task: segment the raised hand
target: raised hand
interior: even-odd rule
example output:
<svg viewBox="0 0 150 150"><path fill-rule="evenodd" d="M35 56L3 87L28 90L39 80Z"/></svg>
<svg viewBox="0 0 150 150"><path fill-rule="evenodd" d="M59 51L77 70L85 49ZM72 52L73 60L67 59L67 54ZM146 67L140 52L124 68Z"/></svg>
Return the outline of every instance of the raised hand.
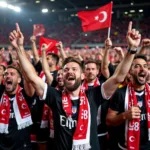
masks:
<svg viewBox="0 0 150 150"><path fill-rule="evenodd" d="M112 42L110 38L107 38L105 41L105 47L106 49L110 49L112 46Z"/></svg>
<svg viewBox="0 0 150 150"><path fill-rule="evenodd" d="M22 34L19 26L17 22L16 24L16 30L14 30L10 33L9 38L10 41L12 45L15 49L17 49L21 46L23 46L24 38L23 34Z"/></svg>
<svg viewBox="0 0 150 150"><path fill-rule="evenodd" d="M140 44L141 38L141 34L139 34L139 31L134 29L132 29L132 23L130 20L129 24L126 38L127 39L128 47L131 49L136 51L138 47Z"/></svg>
<svg viewBox="0 0 150 150"><path fill-rule="evenodd" d="M119 56L124 57L124 53L121 47L115 47L113 48Z"/></svg>
<svg viewBox="0 0 150 150"><path fill-rule="evenodd" d="M150 39L143 39L141 45L143 48L148 47L150 47Z"/></svg>
<svg viewBox="0 0 150 150"><path fill-rule="evenodd" d="M50 44L46 45L48 44L42 44L41 50L43 51L41 52L45 51L46 53L46 51L49 47L51 43Z"/></svg>
<svg viewBox="0 0 150 150"><path fill-rule="evenodd" d="M31 36L30 39L31 42L34 43L36 42L36 37L35 36Z"/></svg>
<svg viewBox="0 0 150 150"><path fill-rule="evenodd" d="M59 51L63 49L63 45L62 42L60 42L56 44L56 46Z"/></svg>

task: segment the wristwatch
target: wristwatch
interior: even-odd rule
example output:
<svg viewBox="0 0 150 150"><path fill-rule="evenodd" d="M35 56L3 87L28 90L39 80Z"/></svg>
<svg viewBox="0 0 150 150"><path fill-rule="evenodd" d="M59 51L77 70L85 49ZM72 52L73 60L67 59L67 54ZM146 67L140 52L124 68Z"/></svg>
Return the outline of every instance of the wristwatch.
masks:
<svg viewBox="0 0 150 150"><path fill-rule="evenodd" d="M136 50L131 50L133 49L128 48L128 52L131 54L135 54L137 52L137 48Z"/></svg>

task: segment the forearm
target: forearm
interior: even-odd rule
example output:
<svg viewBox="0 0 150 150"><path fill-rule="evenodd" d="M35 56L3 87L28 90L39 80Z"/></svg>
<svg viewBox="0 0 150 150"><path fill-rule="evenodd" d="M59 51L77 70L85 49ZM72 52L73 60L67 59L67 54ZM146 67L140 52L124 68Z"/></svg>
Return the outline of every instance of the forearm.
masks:
<svg viewBox="0 0 150 150"><path fill-rule="evenodd" d="M138 53L140 54L144 54L145 56L146 52L146 48L145 47L141 47Z"/></svg>
<svg viewBox="0 0 150 150"><path fill-rule="evenodd" d="M109 49L105 49L104 55L102 60L101 67L101 72L105 78L109 78L110 74L109 72L109 68L108 67L110 62L109 61Z"/></svg>
<svg viewBox="0 0 150 150"><path fill-rule="evenodd" d="M48 63L46 57L46 53L44 50L42 53L42 64L43 70L46 76L46 78L48 85L52 85L51 84L53 80L53 78L51 74L50 75L50 71Z"/></svg>
<svg viewBox="0 0 150 150"><path fill-rule="evenodd" d="M36 65L40 59L38 53L37 49L36 44L35 42L32 42L32 49L35 62Z"/></svg>
<svg viewBox="0 0 150 150"><path fill-rule="evenodd" d="M112 116L108 114L106 118L106 124L109 126L117 126L125 122L125 113L124 112L120 114L112 117Z"/></svg>
<svg viewBox="0 0 150 150"><path fill-rule="evenodd" d="M60 49L59 51L63 60L64 61L67 57L66 53L65 53L64 49Z"/></svg>
<svg viewBox="0 0 150 150"><path fill-rule="evenodd" d="M17 53L21 67L22 67L23 71L25 73L25 77L26 75L27 77L30 81L33 81L36 74L35 70L33 66L30 62L26 56L24 49L24 47L23 46L19 46L18 50L17 48Z"/></svg>
<svg viewBox="0 0 150 150"><path fill-rule="evenodd" d="M136 54L131 54L128 52L127 52L124 58L121 62L116 69L114 74L116 77L118 83L119 83L123 82L126 76L129 71L130 68L135 55Z"/></svg>

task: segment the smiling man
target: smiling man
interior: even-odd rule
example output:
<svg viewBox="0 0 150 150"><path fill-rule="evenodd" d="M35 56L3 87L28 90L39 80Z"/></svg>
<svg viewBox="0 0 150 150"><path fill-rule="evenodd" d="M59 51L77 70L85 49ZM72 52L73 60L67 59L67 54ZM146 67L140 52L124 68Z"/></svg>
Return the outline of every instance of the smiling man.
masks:
<svg viewBox="0 0 150 150"><path fill-rule="evenodd" d="M0 85L0 98L1 96L0 107L0 149L3 150L31 150L30 137L28 125L29 127L32 123L30 111L28 105L29 99L28 95L31 96L32 94L30 95L28 90L30 90L29 86L26 86L25 90L20 87L19 84L21 81L21 75L19 71L14 67L12 66L8 66L4 74L4 85Z"/></svg>
<svg viewBox="0 0 150 150"><path fill-rule="evenodd" d="M94 88L86 91L82 90L81 86L81 82L84 78L84 75L81 63L76 60L77 59L71 58L67 58L64 63L63 72L63 76L65 88L64 92L59 91L48 85L43 82L37 75L32 65L26 57L23 45L24 38L19 27L16 23L16 30L10 33L9 39L17 52L20 63L24 72L33 85L37 93L47 104L52 109L53 113L55 134L55 150L90 150L88 149L95 150L99 150L99 145L97 135L97 126L96 122L97 110L99 106L103 103L103 99L109 99L115 91L120 83L124 80L128 72L134 57L136 50L139 45L141 37L139 33L132 29L132 21L129 24L127 35L127 41L129 46L129 50L121 63L120 63L113 76L112 76L105 82L101 85Z"/></svg>
<svg viewBox="0 0 150 150"><path fill-rule="evenodd" d="M118 146L120 150L123 149L131 150L132 149L139 150L137 149L144 150L149 150L150 146L150 119L149 121L150 115L150 105L149 101L150 97L150 88L148 84L147 85L148 71L148 66L146 57L143 55L137 55L134 59L133 63L130 70L131 80L132 82L125 86L117 90L115 94L113 95L108 113L107 118L107 123L108 125L117 126L118 128Z"/></svg>

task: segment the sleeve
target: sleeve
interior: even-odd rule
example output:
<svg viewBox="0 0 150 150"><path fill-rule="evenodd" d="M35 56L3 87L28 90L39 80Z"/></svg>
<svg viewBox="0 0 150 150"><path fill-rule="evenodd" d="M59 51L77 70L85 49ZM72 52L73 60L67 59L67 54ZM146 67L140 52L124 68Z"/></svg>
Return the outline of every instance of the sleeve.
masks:
<svg viewBox="0 0 150 150"><path fill-rule="evenodd" d="M40 97L40 100L45 100L46 104L50 107L52 107L52 104L53 106L56 101L56 98L60 97L61 99L61 92L50 86L49 86L45 83L44 93L42 97Z"/></svg>
<svg viewBox="0 0 150 150"><path fill-rule="evenodd" d="M115 71L115 67L110 63L109 62L109 66L108 66L110 74L110 78L114 73Z"/></svg>
<svg viewBox="0 0 150 150"><path fill-rule="evenodd" d="M88 94L88 98L89 98L93 101L94 100L97 107L97 108L106 100L103 95L102 92L102 85L95 87L91 89L87 90Z"/></svg>
<svg viewBox="0 0 150 150"><path fill-rule="evenodd" d="M122 88L120 89L118 89L111 98L110 101L110 106L109 107L113 110L121 113L122 112L124 111L124 103L125 93L124 93L120 90L124 90Z"/></svg>
<svg viewBox="0 0 150 150"><path fill-rule="evenodd" d="M12 56L9 52L9 61L7 62L9 66L10 65L13 63Z"/></svg>
<svg viewBox="0 0 150 150"><path fill-rule="evenodd" d="M34 65L35 69L38 73L39 76L42 70L42 65L40 59L38 63Z"/></svg>

